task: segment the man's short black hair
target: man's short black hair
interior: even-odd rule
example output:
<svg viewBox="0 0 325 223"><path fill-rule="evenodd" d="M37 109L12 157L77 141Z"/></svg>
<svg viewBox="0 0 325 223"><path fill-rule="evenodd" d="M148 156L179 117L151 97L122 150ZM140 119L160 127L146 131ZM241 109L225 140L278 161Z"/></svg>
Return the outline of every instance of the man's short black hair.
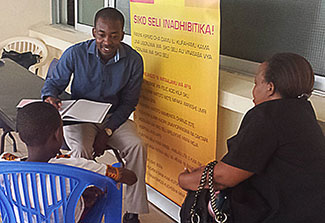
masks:
<svg viewBox="0 0 325 223"><path fill-rule="evenodd" d="M96 12L96 13L94 21L94 26L96 29L96 24L99 18L107 19L109 20L116 21L120 21L122 26L122 30L123 30L124 24L124 17L122 13L118 10L114 8L110 7L105 7L107 8L103 8Z"/></svg>
<svg viewBox="0 0 325 223"><path fill-rule="evenodd" d="M61 123L61 119L60 115L57 110L54 106L48 103L42 102L35 102L29 104L18 110L16 124L17 130L22 141L28 146L38 146L44 144L53 133L60 127Z"/></svg>

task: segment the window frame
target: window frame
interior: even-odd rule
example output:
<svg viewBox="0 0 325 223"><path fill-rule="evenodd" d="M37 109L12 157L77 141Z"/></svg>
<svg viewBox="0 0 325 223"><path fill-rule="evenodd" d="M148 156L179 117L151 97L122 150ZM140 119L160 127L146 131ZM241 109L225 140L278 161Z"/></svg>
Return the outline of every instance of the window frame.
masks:
<svg viewBox="0 0 325 223"><path fill-rule="evenodd" d="M258 67L261 63L246 60L228 56L222 55L220 55L220 69L222 69L227 71L239 73L245 75L252 76L256 74ZM314 89L313 94L321 96L325 96L325 76L319 75L320 74L315 74L315 78Z"/></svg>
<svg viewBox="0 0 325 223"><path fill-rule="evenodd" d="M78 0L76 0L75 9L75 29L79 31L87 33L92 34L92 30L93 26L89 26L84 24L78 23ZM115 9L116 5L116 0L104 0L104 7L109 7L107 6L114 7ZM127 44L131 45L131 35L127 34L125 34L124 37L123 42L127 43Z"/></svg>

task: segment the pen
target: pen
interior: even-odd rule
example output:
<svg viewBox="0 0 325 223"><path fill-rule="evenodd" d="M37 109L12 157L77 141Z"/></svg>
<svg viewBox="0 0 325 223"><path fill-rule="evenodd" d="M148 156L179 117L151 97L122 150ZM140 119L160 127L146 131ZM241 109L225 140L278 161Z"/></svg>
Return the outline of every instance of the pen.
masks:
<svg viewBox="0 0 325 223"><path fill-rule="evenodd" d="M61 101L61 99L56 99L55 103L57 107L57 109L60 109L62 104Z"/></svg>

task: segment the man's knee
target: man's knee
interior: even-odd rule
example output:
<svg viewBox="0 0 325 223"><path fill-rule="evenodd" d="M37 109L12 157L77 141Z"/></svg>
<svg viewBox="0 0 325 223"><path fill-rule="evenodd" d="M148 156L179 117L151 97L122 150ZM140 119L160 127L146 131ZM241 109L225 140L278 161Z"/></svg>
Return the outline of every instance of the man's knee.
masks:
<svg viewBox="0 0 325 223"><path fill-rule="evenodd" d="M136 150L137 150L138 153L141 153L146 154L146 147L144 143L141 138L138 137L134 139L132 143L132 147Z"/></svg>
<svg viewBox="0 0 325 223"><path fill-rule="evenodd" d="M93 148L91 147L86 147L81 143L79 144L73 144L70 148L70 155L73 157L84 158L89 159L93 159Z"/></svg>
<svg viewBox="0 0 325 223"><path fill-rule="evenodd" d="M145 145L143 141L139 137L135 137L131 140L130 140L126 143L126 147L129 147L121 153L123 157L124 158L129 159L126 157L136 157L146 159L147 155L147 150Z"/></svg>

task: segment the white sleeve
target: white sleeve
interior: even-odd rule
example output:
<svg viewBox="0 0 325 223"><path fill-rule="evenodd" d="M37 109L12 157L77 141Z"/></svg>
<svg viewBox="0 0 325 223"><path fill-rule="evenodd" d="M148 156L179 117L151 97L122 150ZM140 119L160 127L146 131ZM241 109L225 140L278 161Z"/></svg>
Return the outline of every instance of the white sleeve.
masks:
<svg viewBox="0 0 325 223"><path fill-rule="evenodd" d="M1 154L0 157L0 161L21 161L22 158L20 157L14 153L11 153L5 152Z"/></svg>
<svg viewBox="0 0 325 223"><path fill-rule="evenodd" d="M67 165L77 167L88 170L104 175L106 174L107 167L105 164L99 163L96 162L92 160L88 160L84 158L79 158L72 157L68 158L53 158L48 161L48 163L54 163Z"/></svg>

